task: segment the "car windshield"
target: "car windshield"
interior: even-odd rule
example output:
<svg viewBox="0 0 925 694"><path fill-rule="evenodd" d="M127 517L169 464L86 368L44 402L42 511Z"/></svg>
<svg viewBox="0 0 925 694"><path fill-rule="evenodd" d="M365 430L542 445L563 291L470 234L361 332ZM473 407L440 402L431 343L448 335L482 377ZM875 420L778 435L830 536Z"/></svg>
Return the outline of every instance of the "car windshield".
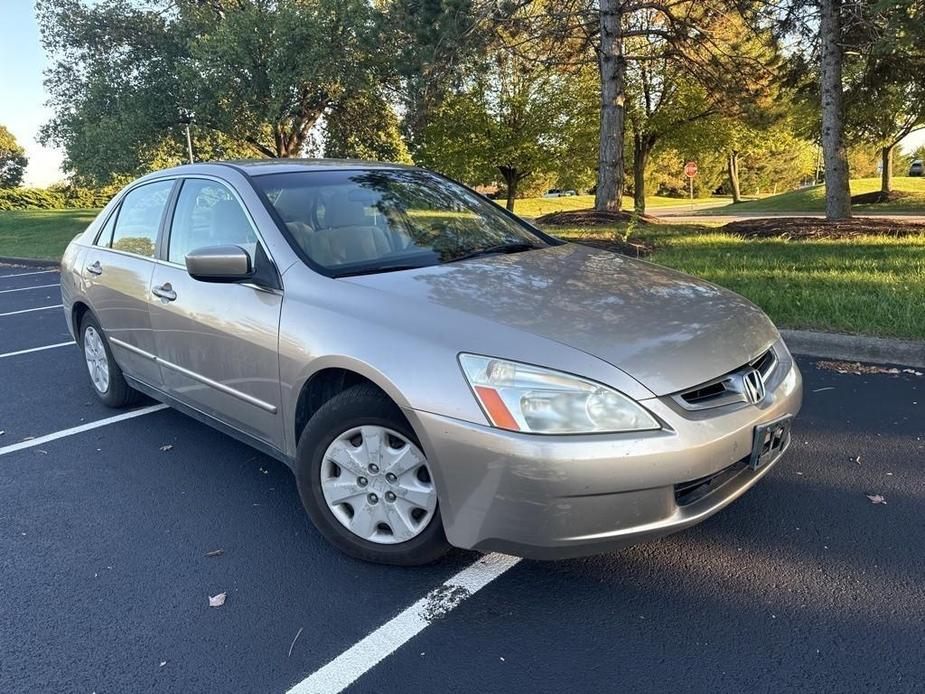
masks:
<svg viewBox="0 0 925 694"><path fill-rule="evenodd" d="M395 169L293 172L256 176L252 179L268 198L294 241L311 261L336 276L374 273L435 265L487 254L520 252L549 245L545 239L480 196L446 179L424 171Z"/></svg>

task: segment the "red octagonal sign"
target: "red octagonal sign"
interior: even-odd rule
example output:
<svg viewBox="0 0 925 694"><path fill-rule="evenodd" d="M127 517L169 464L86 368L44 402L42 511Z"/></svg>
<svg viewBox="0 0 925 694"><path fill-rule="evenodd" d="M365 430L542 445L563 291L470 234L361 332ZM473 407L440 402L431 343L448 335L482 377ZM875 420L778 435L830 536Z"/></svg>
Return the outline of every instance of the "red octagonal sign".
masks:
<svg viewBox="0 0 925 694"><path fill-rule="evenodd" d="M690 161L685 164L684 168L684 172L686 176L692 178L696 175L698 171L698 167L696 161Z"/></svg>

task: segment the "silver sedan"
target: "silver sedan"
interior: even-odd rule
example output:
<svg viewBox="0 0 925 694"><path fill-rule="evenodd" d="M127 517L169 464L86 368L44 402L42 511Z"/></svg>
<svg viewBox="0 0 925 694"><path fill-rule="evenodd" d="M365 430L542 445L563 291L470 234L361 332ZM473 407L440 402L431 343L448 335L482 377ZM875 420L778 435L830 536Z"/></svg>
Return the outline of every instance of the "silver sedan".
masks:
<svg viewBox="0 0 925 694"><path fill-rule="evenodd" d="M187 165L145 176L123 189L65 252L61 286L67 320L85 355L91 386L106 405L123 408L146 394L221 430L292 466L305 508L320 532L343 551L365 560L416 565L439 557L450 545L547 559L597 552L664 535L697 523L735 500L773 467L789 445L791 421L802 403L801 375L775 327L756 306L724 289L658 266L552 238L461 185L419 169L365 162L292 160Z"/></svg>

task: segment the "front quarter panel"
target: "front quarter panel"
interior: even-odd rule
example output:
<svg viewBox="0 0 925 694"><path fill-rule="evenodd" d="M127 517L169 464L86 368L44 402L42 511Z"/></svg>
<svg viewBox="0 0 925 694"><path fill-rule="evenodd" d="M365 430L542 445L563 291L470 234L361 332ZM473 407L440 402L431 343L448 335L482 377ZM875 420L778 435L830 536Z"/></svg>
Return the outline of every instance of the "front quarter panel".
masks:
<svg viewBox="0 0 925 694"><path fill-rule="evenodd" d="M485 426L487 421L458 365L459 352L471 352L531 363L568 372L612 386L638 400L651 398L653 394L620 370L598 358L548 339L420 300L399 297L366 286L319 275L300 263L284 274L285 294L280 323L280 380L288 430L286 438L287 453L294 456L296 435L293 424L300 391L311 376L326 368L344 368L359 373L378 385L403 409L429 412Z"/></svg>

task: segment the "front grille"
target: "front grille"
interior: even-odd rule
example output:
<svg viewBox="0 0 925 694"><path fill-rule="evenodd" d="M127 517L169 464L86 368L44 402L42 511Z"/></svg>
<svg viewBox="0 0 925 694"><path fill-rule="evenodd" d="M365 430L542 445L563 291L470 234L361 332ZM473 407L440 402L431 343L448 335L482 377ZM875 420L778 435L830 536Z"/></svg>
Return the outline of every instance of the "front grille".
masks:
<svg viewBox="0 0 925 694"><path fill-rule="evenodd" d="M693 480L674 485L675 502L679 506L686 506L702 499L733 479L749 468L749 456L746 457L715 473Z"/></svg>
<svg viewBox="0 0 925 694"><path fill-rule="evenodd" d="M755 371L760 375L761 387L771 381L779 364L779 360L772 347L741 367L720 377L672 396L675 402L685 409L695 411L715 408L735 404L757 403L764 397L764 392L755 392L754 379L749 384L749 373L753 376Z"/></svg>

